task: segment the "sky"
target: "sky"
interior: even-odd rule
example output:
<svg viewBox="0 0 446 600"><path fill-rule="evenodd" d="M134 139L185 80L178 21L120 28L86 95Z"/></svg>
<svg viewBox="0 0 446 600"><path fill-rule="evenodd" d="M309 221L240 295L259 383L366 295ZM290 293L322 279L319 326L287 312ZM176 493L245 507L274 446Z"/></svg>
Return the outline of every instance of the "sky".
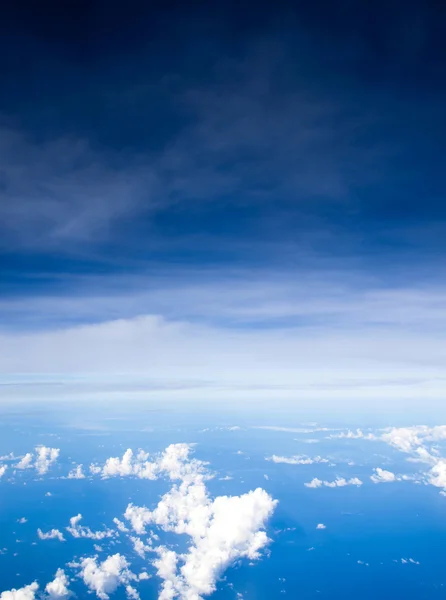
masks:
<svg viewBox="0 0 446 600"><path fill-rule="evenodd" d="M446 99L446 9L435 1L258 2L255 6L229 2L105 2L99 1L24 3L6 3L0 25L0 75L4 90L0 97L0 343L0 402L72 398L240 402L277 402L362 411L440 409L444 391L446 296L443 267L446 243L443 161L446 139L443 113Z"/></svg>

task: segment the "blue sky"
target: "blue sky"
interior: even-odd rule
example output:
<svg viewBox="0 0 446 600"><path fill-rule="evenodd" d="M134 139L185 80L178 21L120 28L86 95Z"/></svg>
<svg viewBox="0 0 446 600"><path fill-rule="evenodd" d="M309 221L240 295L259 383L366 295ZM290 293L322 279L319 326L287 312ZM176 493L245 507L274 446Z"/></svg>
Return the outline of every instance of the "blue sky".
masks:
<svg viewBox="0 0 446 600"><path fill-rule="evenodd" d="M32 393L41 399L62 384L67 395L105 396L110 388L141 397L155 389L172 398L255 398L312 401L330 399L346 407L356 400L438 404L443 394L445 295L442 265L446 241L443 164L445 141L444 10L433 2L332 3L320 0L314 3L259 3L254 7L235 7L227 3L175 3L156 8L140 2L88 2L65 7L51 1L38 9L10 6L1 22L0 72L6 93L0 97L0 247L2 266L0 312L1 398L15 401L35 382Z"/></svg>

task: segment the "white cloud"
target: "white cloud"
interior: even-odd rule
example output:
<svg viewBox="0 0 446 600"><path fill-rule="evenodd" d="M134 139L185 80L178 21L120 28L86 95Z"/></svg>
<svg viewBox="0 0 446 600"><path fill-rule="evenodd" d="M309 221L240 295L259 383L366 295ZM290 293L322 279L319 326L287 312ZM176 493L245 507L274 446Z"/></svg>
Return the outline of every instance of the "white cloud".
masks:
<svg viewBox="0 0 446 600"><path fill-rule="evenodd" d="M398 480L396 476L392 471L385 470L378 467L374 469L375 473L369 477L373 483L379 483L394 482Z"/></svg>
<svg viewBox="0 0 446 600"><path fill-rule="evenodd" d="M105 538L109 538L114 536L115 532L111 529L107 529L103 531L98 531L94 532L88 527L80 525L80 523L82 516L79 512L79 514L70 518L70 525L66 529L73 537L78 538L86 538L96 540L101 540Z"/></svg>
<svg viewBox="0 0 446 600"><path fill-rule="evenodd" d="M16 466L16 468L20 469L24 469L31 468L32 466L33 457L32 453L26 453L25 455L19 462Z"/></svg>
<svg viewBox="0 0 446 600"><path fill-rule="evenodd" d="M80 564L81 569L80 574L86 586L98 596L102 600L108 600L110 594L114 592L119 585L129 585L129 582L136 580L136 576L129 570L129 564L125 557L118 553L108 557L103 562L97 563L97 557L88 557L83 559Z"/></svg>
<svg viewBox="0 0 446 600"><path fill-rule="evenodd" d="M39 587L36 581L31 584L18 589L14 589L7 591L2 592L0 595L1 600L35 600L35 594Z"/></svg>
<svg viewBox="0 0 446 600"><path fill-rule="evenodd" d="M130 540L132 541L134 550L141 558L145 558L146 554L146 552L150 552L153 551L153 547L151 545L147 545L138 537L130 536Z"/></svg>
<svg viewBox="0 0 446 600"><path fill-rule="evenodd" d="M321 523L317 524L316 528L317 530L321 530L326 529L326 525Z"/></svg>
<svg viewBox="0 0 446 600"><path fill-rule="evenodd" d="M59 455L60 450L56 448L49 448L44 446L40 446L35 449L36 453L35 467L38 473L42 475L46 473L51 465L56 461Z"/></svg>
<svg viewBox="0 0 446 600"><path fill-rule="evenodd" d="M37 530L38 536L39 538L43 540L53 539L57 539L62 542L66 541L61 531L57 529L52 529L48 532L44 533L40 528Z"/></svg>
<svg viewBox="0 0 446 600"><path fill-rule="evenodd" d="M328 459L324 458L320 456L313 457L303 456L295 456L289 457L273 455L271 457L267 457L266 460L271 461L275 463L281 463L293 465L310 465L316 463L329 463Z"/></svg>
<svg viewBox="0 0 446 600"><path fill-rule="evenodd" d="M0 478L2 478L6 471L8 467L6 466L8 465L0 465Z"/></svg>
<svg viewBox="0 0 446 600"><path fill-rule="evenodd" d="M76 468L71 471L68 475L68 479L84 479L85 475L83 471L83 465L81 464L76 466Z"/></svg>
<svg viewBox="0 0 446 600"><path fill-rule="evenodd" d="M334 434L330 434L327 438L350 439L363 439L372 440L377 439L375 435L371 433L365 433L360 429L356 429L355 431L349 430L342 432Z"/></svg>
<svg viewBox="0 0 446 600"><path fill-rule="evenodd" d="M353 290L346 284L342 301L334 300L335 287L324 281L318 283L309 302L307 283L289 284L284 276L263 273L241 285L243 272L229 281L179 282L168 290L159 280L150 293L141 281L135 283L144 288L135 293L108 295L86 290L82 298L36 298L32 310L48 317L54 309L63 323L76 311L79 322L90 321L87 325L57 328L53 330L6 333L0 335L0 371L8 377L13 385L0 391L9 397L22 394L26 383L21 373L31 373L31 379L48 374L49 386L37 386L29 392L33 398L44 398L57 392L53 381L65 381L63 396L81 395L89 399L110 390L113 398L150 396L184 398L228 398L230 392L234 402L254 396L287 400L302 396L310 400L342 399L344 407L350 407L357 399L378 401L380 409L388 406L387 397L404 396L412 408L421 396L431 405L443 394L445 349L437 329L421 331L409 326L401 327L401 303L414 295L410 290ZM258 319L277 322L277 305L283 307L279 314L283 318L284 296L288 314L304 318L324 314L324 326L288 327L249 328L236 325ZM439 294L432 290L423 301L431 308ZM235 327L221 327L222 316L231 316ZM392 305L390 311L382 311L382 304ZM434 311L423 309L423 319ZM23 311L30 311L28 298ZM116 376L118 372L127 373L128 377ZM121 318L112 320L117 313Z"/></svg>
<svg viewBox="0 0 446 600"><path fill-rule="evenodd" d="M208 476L201 461L190 458L190 445L176 444L168 447L157 461L159 470L173 480L180 480L180 485L174 484L171 490L163 496L154 510L129 504L124 517L130 521L132 529L139 535L145 534L147 525L154 523L166 531L188 535L192 541L186 553L178 554L174 551L160 546L153 549L159 554L154 564L160 577L164 580L160 596L160 600L177 597L197 599L214 591L217 579L227 566L239 558L246 557L252 560L259 558L261 550L269 541L263 527L276 506L276 501L260 488L242 495L233 497L221 496L211 500L206 489L205 482Z"/></svg>
<svg viewBox="0 0 446 600"><path fill-rule="evenodd" d="M113 521L116 525L119 531L123 532L127 532L129 531L125 524L117 518L115 517L113 520Z"/></svg>
<svg viewBox="0 0 446 600"><path fill-rule="evenodd" d="M17 519L17 522L21 524L23 524L27 523L28 519L26 517L22 517L22 518Z"/></svg>
<svg viewBox="0 0 446 600"><path fill-rule="evenodd" d="M59 568L56 573L53 581L49 582L46 586L45 590L47 593L49 598L54 600L59 599L63 599L68 598L71 594L68 588L69 584L69 580L64 571Z"/></svg>
<svg viewBox="0 0 446 600"><path fill-rule="evenodd" d="M174 552L162 550L157 565L159 575L165 579L162 598L173 592L181 598L206 595L214 592L216 580L223 570L238 558L246 557L252 560L259 558L261 549L269 542L263 528L266 521L273 511L276 503L265 491L260 488L238 497L221 496L211 501L208 496L203 482L191 483L183 482L179 487L174 486L171 491L163 497L153 512L147 511L144 516L146 523L152 521L168 531L173 531L180 534L185 533L192 538L192 544L186 554L174 557ZM166 568L166 562L172 570L166 577L162 575ZM181 567L177 567L178 562L182 563Z"/></svg>
<svg viewBox="0 0 446 600"><path fill-rule="evenodd" d="M338 477L334 481L330 481L322 480L315 478L310 482L304 484L306 487L311 488L327 487L332 488L338 487L353 486L360 486L364 483L360 479L355 477L348 479Z"/></svg>
<svg viewBox="0 0 446 600"><path fill-rule="evenodd" d="M57 448L51 448L43 446L37 446L35 449L35 455L31 453L27 453L19 462L15 467L19 469L24 469L35 468L39 475L43 475L47 473L51 465L54 464L59 456L60 450Z"/></svg>
<svg viewBox="0 0 446 600"><path fill-rule="evenodd" d="M446 426L442 425L432 427L422 425L410 427L389 429L380 436L382 440L401 451L413 455L408 459L412 462L418 462L430 465L430 470L424 474L425 481L429 484L446 490L446 458L440 456L437 449L428 445L434 442L438 442L446 439ZM408 479L404 475L401 479ZM416 482L418 478L413 478Z"/></svg>

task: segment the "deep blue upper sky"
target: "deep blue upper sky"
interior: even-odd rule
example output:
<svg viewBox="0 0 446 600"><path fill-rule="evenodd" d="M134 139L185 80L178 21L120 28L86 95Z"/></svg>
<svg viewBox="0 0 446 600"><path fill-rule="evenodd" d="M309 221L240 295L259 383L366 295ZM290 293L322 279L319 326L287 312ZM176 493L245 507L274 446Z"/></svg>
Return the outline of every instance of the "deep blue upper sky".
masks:
<svg viewBox="0 0 446 600"><path fill-rule="evenodd" d="M5 3L0 24L0 74L3 92L0 96L0 197L2 216L0 227L4 294L26 293L55 284L52 274L136 272L183 267L280 265L287 268L304 268L336 260L347 266L400 276L401 265L410 265L417 277L435 272L446 247L443 163L446 149L444 110L446 99L446 8L433 1L333 2L326 0L245 4L224 2L111 2L91 1L37 3L29 1Z"/></svg>

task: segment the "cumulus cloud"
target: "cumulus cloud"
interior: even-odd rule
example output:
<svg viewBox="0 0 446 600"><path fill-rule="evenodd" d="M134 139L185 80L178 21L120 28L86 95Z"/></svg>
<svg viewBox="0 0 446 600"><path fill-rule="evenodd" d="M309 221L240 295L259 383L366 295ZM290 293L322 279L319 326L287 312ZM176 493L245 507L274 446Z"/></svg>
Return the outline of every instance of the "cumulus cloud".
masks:
<svg viewBox="0 0 446 600"><path fill-rule="evenodd" d="M246 557L252 560L259 558L261 550L269 541L263 528L277 503L268 494L260 488L238 497L221 496L212 501L208 498L203 482L199 483L183 483L164 496L152 513L145 512L145 522L154 522L166 530L189 535L192 539L192 543L187 553L180 555L168 550L159 549L159 559L155 563L159 576L165 580L160 598L167 597L199 597L212 593L215 589L216 580L226 567L238 558Z"/></svg>
<svg viewBox="0 0 446 600"><path fill-rule="evenodd" d="M39 475L43 475L47 473L51 465L55 463L61 451L57 448L51 448L43 446L37 446L35 449L35 453L26 453L16 466L17 469L24 469L35 468Z"/></svg>
<svg viewBox="0 0 446 600"><path fill-rule="evenodd" d="M94 532L88 527L80 525L80 522L83 517L80 513L79 514L70 518L70 525L66 529L73 537L78 538L86 538L96 540L101 540L105 538L109 538L115 536L115 532L111 529L107 529L103 531L98 531Z"/></svg>
<svg viewBox="0 0 446 600"><path fill-rule="evenodd" d="M7 465L0 465L0 479L4 475L7 469Z"/></svg>
<svg viewBox="0 0 446 600"><path fill-rule="evenodd" d="M159 599L166 600L170 598L200 598L213 592L218 578L223 571L237 559L245 557L254 560L260 558L260 552L269 541L264 528L277 503L269 494L260 488L239 496L221 496L212 500L208 494L205 483L207 476L202 462L189 458L190 446L177 444L168 447L158 461L158 468L173 480L179 480L181 484L174 484L171 490L163 496L154 510L129 504L124 515L138 535L145 534L147 525L154 523L166 531L189 535L191 542L188 550L181 554L162 546L154 548L158 556L153 563L163 583ZM136 539L136 548L142 548Z"/></svg>
<svg viewBox="0 0 446 600"><path fill-rule="evenodd" d="M283 456L272 455L271 457L267 457L266 460L271 461L275 463L281 463L293 465L310 465L316 463L329 463L328 459L324 458L320 456L313 457L303 456L298 455L298 456L287 457Z"/></svg>
<svg viewBox="0 0 446 600"><path fill-rule="evenodd" d="M373 483L381 483L394 482L398 480L396 476L392 471L385 470L378 467L374 469L374 474L369 477Z"/></svg>
<svg viewBox="0 0 446 600"><path fill-rule="evenodd" d="M119 531L124 532L124 533L129 531L125 524L117 518L115 517L113 520L113 521L116 525Z"/></svg>
<svg viewBox="0 0 446 600"><path fill-rule="evenodd" d="M47 532L43 532L40 528L37 530L38 536L41 540L56 539L57 539L62 542L66 541L61 531L57 529L52 529Z"/></svg>
<svg viewBox="0 0 446 600"><path fill-rule="evenodd" d="M28 519L26 517L22 517L22 518L17 519L17 522L21 524L23 524L27 523Z"/></svg>
<svg viewBox="0 0 446 600"><path fill-rule="evenodd" d="M36 581L31 584L18 589L14 589L7 591L2 592L0 595L1 600L35 600L35 595L39 587Z"/></svg>
<svg viewBox="0 0 446 600"><path fill-rule="evenodd" d="M442 425L432 427L422 425L418 426L399 428L391 428L387 430L381 435L381 439L393 447L401 451L413 455L407 460L427 464L431 467L428 472L424 474L425 481L429 484L446 490L446 459L439 454L438 450L429 444L438 442L446 439L446 426ZM402 477L402 479L407 479L407 477Z"/></svg>
<svg viewBox="0 0 446 600"><path fill-rule="evenodd" d="M68 479L84 479L85 475L83 471L83 465L81 464L76 466L76 468L71 471L68 475Z"/></svg>
<svg viewBox="0 0 446 600"><path fill-rule="evenodd" d="M103 466L91 465L90 471L94 473L99 474L104 478L119 476L134 476L143 479L156 480L159 476L166 475L171 479L177 479L187 477L193 477L203 472L204 463L195 459L190 459L191 445L183 443L169 445L161 455L154 456L150 462L148 459L149 455L141 450L136 455L131 449L127 449L122 457L112 457L108 458Z"/></svg>
<svg viewBox="0 0 446 600"><path fill-rule="evenodd" d="M88 557L83 559L80 564L81 569L80 574L86 586L98 596L102 600L108 600L110 594L114 592L120 585L128 586L130 583L138 578L129 570L129 564L125 557L118 553L98 563L97 557Z"/></svg>
<svg viewBox="0 0 446 600"><path fill-rule="evenodd" d="M133 536L130 536L130 539L133 545L134 550L140 557L144 559L146 555L146 551L147 552L153 551L153 547L150 545L144 543L141 539L141 538ZM149 540L150 544L151 544L151 541Z"/></svg>
<svg viewBox="0 0 446 600"><path fill-rule="evenodd" d="M63 599L68 598L71 594L68 588L69 584L69 580L64 571L64 570L59 568L56 573L53 581L49 582L46 586L45 590L47 593L49 598L54 600L59 599Z"/></svg>
<svg viewBox="0 0 446 600"><path fill-rule="evenodd" d="M326 525L321 523L317 524L316 528L317 530L321 530L326 529Z"/></svg>
<svg viewBox="0 0 446 600"><path fill-rule="evenodd" d="M349 430L342 432L334 434L330 434L327 438L348 439L363 439L372 440L377 439L375 435L371 433L365 433L360 429L356 429L355 431Z"/></svg>
<svg viewBox="0 0 446 600"><path fill-rule="evenodd" d="M33 468L32 467L33 457L32 453L26 453L25 455L19 462L16 466L16 468L21 469Z"/></svg>
<svg viewBox="0 0 446 600"><path fill-rule="evenodd" d="M359 478L354 477L349 479L341 478L337 478L333 481L322 480L315 478L310 482L304 484L306 487L311 488L327 487L332 488L339 487L352 486L352 485L360 487L363 483Z"/></svg>

